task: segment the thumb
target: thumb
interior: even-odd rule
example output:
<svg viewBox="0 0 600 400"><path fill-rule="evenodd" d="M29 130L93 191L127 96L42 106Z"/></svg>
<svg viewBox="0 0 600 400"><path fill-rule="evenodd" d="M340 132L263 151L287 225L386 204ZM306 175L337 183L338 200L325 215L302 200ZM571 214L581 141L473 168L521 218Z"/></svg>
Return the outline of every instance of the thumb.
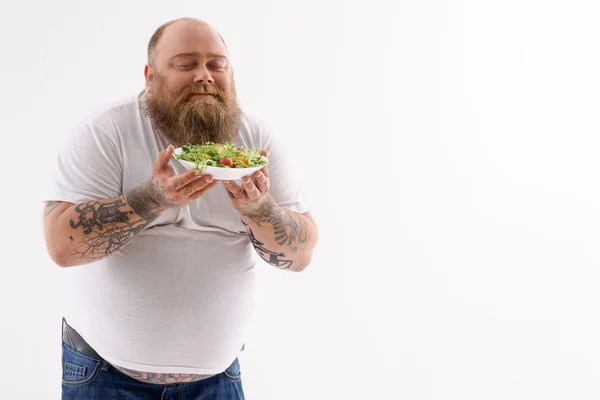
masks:
<svg viewBox="0 0 600 400"><path fill-rule="evenodd" d="M154 167L156 171L164 171L168 166L169 161L172 156L174 151L174 147L170 144L166 149L161 151L158 156L155 162Z"/></svg>
<svg viewBox="0 0 600 400"><path fill-rule="evenodd" d="M174 152L174 147L173 145L169 145L164 151L164 155L163 153L162 158L161 163L163 167L167 165L169 162Z"/></svg>

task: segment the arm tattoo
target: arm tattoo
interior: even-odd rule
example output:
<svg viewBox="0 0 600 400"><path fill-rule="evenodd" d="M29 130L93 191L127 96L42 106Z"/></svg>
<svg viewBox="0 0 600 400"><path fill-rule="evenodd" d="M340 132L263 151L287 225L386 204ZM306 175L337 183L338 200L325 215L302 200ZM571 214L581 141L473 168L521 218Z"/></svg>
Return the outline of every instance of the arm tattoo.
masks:
<svg viewBox="0 0 600 400"><path fill-rule="evenodd" d="M291 212L281 208L274 203L272 199L269 199L260 205L257 209L252 211L246 215L249 219L261 227L261 223L266 223L271 224L274 228L275 239L280 246L287 246L295 254L298 250L298 246L304 245L308 238L308 231L306 223L303 219L299 220L303 228L301 228Z"/></svg>
<svg viewBox="0 0 600 400"><path fill-rule="evenodd" d="M110 364L116 369L128 376L142 382L154 384L161 384L166 385L171 384L192 382L209 377L213 375L184 374L160 373L152 373L133 370Z"/></svg>
<svg viewBox="0 0 600 400"><path fill-rule="evenodd" d="M58 205L62 203L61 201L50 201L46 202L46 211L45 216L48 216Z"/></svg>
<svg viewBox="0 0 600 400"><path fill-rule="evenodd" d="M89 201L75 206L76 217L69 222L72 229L81 228L84 236L73 254L94 261L107 257L114 252L120 249L147 227L149 223L158 217L164 206L161 202L162 194L152 183L136 189L129 193L107 201ZM73 236L69 236L70 241L74 241Z"/></svg>
<svg viewBox="0 0 600 400"><path fill-rule="evenodd" d="M125 202L122 198L118 198L110 202L102 203L98 201L90 201L76 205L75 210L78 215L78 222L71 220L69 225L74 229L82 227L84 235L89 235L96 228L101 231L108 225L113 225L119 223L126 223L130 220L128 213L120 210L120 208L126 206Z"/></svg>
<svg viewBox="0 0 600 400"><path fill-rule="evenodd" d="M292 260L285 259L285 254L281 252L280 253L274 252L265 248L263 243L256 239L250 227L242 221L242 222L246 227L253 246L258 254L263 260L269 264L281 269L288 269L292 266L293 262Z"/></svg>
<svg viewBox="0 0 600 400"><path fill-rule="evenodd" d="M84 237L80 240L80 244L75 250L74 255L93 260L98 260L106 257L118 250L144 229L147 224L144 219L135 219L133 223L130 215L135 212L126 210L127 205L122 196L109 202L90 201L77 205L74 210L77 216L77 220L71 219L70 224L72 229L82 228Z"/></svg>

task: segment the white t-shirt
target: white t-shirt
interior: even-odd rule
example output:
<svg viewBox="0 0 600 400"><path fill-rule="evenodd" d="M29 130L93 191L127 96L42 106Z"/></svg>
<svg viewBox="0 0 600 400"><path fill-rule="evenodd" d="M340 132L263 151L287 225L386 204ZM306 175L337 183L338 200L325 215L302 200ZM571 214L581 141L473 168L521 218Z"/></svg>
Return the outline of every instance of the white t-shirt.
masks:
<svg viewBox="0 0 600 400"><path fill-rule="evenodd" d="M218 185L209 192L185 207L166 211L124 247L102 260L62 270L66 280L64 319L109 363L135 370L160 373L213 374L222 372L231 364L242 348L245 330L253 307L255 252L238 213L230 204L224 187ZM111 106L84 120L66 138L59 151L50 192L45 199L75 203L118 196L139 186L151 177L153 164L157 156L167 145L153 129L149 120L139 108L144 97L143 93ZM235 142L239 146L269 150L271 195L279 205L296 212L307 212L307 207L284 150L274 135L256 120L245 114ZM186 170L173 158L170 163L178 175Z"/></svg>

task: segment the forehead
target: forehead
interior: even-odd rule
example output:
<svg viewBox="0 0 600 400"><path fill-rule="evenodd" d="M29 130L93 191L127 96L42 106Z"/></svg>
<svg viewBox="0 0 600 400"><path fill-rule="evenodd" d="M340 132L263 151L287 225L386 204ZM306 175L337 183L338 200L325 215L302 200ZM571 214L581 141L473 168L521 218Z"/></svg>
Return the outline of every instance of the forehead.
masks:
<svg viewBox="0 0 600 400"><path fill-rule="evenodd" d="M193 21L178 21L167 27L157 45L156 50L156 54L157 60L165 61L175 55L183 53L212 53L227 56L227 51L224 44L219 35L213 28L206 24Z"/></svg>

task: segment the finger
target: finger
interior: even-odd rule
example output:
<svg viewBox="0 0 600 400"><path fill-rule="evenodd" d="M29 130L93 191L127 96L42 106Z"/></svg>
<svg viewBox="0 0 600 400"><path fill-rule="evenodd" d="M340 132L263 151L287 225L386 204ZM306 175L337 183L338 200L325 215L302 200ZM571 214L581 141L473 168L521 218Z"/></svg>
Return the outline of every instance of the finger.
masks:
<svg viewBox="0 0 600 400"><path fill-rule="evenodd" d="M244 198L245 193L243 188L239 186L236 182L232 181L224 181L225 188L229 191L228 192L232 193L237 200L243 200Z"/></svg>
<svg viewBox="0 0 600 400"><path fill-rule="evenodd" d="M247 194L248 198L255 200L256 199L260 196L260 192L253 181L250 177L244 177L242 180L243 187L246 194Z"/></svg>
<svg viewBox="0 0 600 400"><path fill-rule="evenodd" d="M195 170L190 170L186 172L176 176L170 178L166 181L165 185L167 189L171 189L176 191L182 188L198 178Z"/></svg>
<svg viewBox="0 0 600 400"><path fill-rule="evenodd" d="M269 180L265 174L259 170L254 174L255 180L255 184L258 189L261 193L265 193L268 192L269 186Z"/></svg>
<svg viewBox="0 0 600 400"><path fill-rule="evenodd" d="M161 151L155 161L154 166L155 171L160 173L165 171L172 170L168 164L175 148L171 144L166 150Z"/></svg>
<svg viewBox="0 0 600 400"><path fill-rule="evenodd" d="M169 145L162 153L161 164L163 167L166 166L169 162L172 156L174 151L174 147L173 145Z"/></svg>
<svg viewBox="0 0 600 400"><path fill-rule="evenodd" d="M191 196L208 185L214 181L211 175L206 175L203 177L195 180L185 186L177 192L184 197Z"/></svg>
<svg viewBox="0 0 600 400"><path fill-rule="evenodd" d="M200 189L198 190L190 196L188 198L193 200L198 198L205 194L213 188L218 184L218 181L214 180L213 181L209 183Z"/></svg>
<svg viewBox="0 0 600 400"><path fill-rule="evenodd" d="M164 155L164 159L163 163L166 164L169 162L174 152L174 147L173 145L169 145L165 151Z"/></svg>
<svg viewBox="0 0 600 400"><path fill-rule="evenodd" d="M268 179L269 177L269 171L267 166L261 168L261 172L262 170L264 174L265 174ZM266 158L268 158L268 154L269 154L268 150L262 149L264 150L260 150L260 154Z"/></svg>

